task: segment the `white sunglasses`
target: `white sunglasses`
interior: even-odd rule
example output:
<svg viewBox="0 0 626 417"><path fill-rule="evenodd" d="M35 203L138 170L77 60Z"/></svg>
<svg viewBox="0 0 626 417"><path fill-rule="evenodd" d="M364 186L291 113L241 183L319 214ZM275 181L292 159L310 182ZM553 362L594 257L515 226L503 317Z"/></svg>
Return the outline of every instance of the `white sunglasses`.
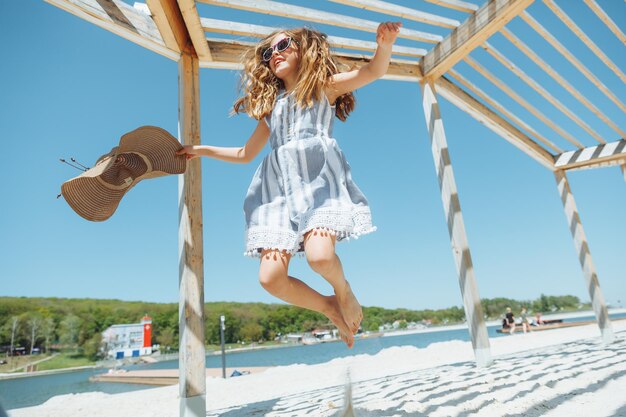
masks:
<svg viewBox="0 0 626 417"><path fill-rule="evenodd" d="M282 52L286 50L291 46L292 38L290 37L286 37L281 40L274 45L269 47L264 50L262 54L262 58L264 62L269 62L273 55L274 51L278 52Z"/></svg>

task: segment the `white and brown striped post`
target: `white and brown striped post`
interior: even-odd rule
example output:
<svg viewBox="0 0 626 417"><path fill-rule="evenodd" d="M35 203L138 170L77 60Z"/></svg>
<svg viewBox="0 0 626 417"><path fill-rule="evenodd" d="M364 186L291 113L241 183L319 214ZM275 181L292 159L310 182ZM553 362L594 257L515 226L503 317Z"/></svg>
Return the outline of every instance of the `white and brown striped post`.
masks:
<svg viewBox="0 0 626 417"><path fill-rule="evenodd" d="M443 205L449 231L453 255L457 271L469 331L476 360L477 366L487 366L492 363L489 340L486 326L484 320L478 289L474 275L473 267L458 195L452 168L443 123L433 83L426 82L422 85L423 99L423 106L431 142L431 147L442 198Z"/></svg>
<svg viewBox="0 0 626 417"><path fill-rule="evenodd" d="M180 342L179 353L180 417L204 417L206 413L206 373L204 335L204 290L201 175L200 157L189 161L185 174L179 177L179 295L179 337ZM200 145L199 60L192 47L182 51L179 63L179 138L184 145Z"/></svg>
<svg viewBox="0 0 626 417"><path fill-rule="evenodd" d="M554 172L558 188L565 211L566 216L576 249L586 282L592 304L601 333L603 341L608 344L614 341L614 336L605 301L600 288L596 270L589 249L586 236L582 226L573 195L571 190L564 170L558 170Z"/></svg>

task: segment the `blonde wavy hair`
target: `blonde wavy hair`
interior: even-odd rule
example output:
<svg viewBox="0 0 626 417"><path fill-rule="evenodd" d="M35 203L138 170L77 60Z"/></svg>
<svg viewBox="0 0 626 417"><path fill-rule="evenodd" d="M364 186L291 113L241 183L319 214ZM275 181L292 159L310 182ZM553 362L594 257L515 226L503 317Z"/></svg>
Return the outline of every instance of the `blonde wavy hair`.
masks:
<svg viewBox="0 0 626 417"><path fill-rule="evenodd" d="M294 89L297 103L304 108L312 106L314 101L318 101L323 98L325 88L332 87L332 76L340 72L337 64L332 56L326 35L318 31L303 27L289 30L278 30L272 33L259 42L255 47L248 50L243 58L244 68L242 72L240 88L243 96L236 100L233 106L233 113L245 112L250 116L259 120L270 114L274 106L279 90L284 88L283 82L273 74L268 63L264 62L262 58L263 51L270 47L273 39L277 34L282 33L292 38L291 48L297 50L299 61L297 83ZM344 122L349 114L354 108L355 104L354 95L350 92L338 97L335 103L335 116Z"/></svg>

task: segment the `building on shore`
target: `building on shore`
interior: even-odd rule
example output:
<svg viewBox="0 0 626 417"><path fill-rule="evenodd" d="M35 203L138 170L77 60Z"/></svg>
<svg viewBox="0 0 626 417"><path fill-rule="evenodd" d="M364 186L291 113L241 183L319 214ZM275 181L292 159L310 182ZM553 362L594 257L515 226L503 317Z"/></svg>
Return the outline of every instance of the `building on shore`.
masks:
<svg viewBox="0 0 626 417"><path fill-rule="evenodd" d="M140 323L112 325L102 333L103 352L107 358L122 359L130 357L136 357L148 355L152 354L152 343L151 339L152 327L152 322L150 317L146 315L142 318Z"/></svg>

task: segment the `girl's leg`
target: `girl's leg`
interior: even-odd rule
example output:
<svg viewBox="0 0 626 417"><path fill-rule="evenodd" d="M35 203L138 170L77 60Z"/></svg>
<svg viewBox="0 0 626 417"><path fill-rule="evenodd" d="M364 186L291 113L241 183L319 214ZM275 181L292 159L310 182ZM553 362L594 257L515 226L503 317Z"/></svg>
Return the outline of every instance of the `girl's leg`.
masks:
<svg viewBox="0 0 626 417"><path fill-rule="evenodd" d="M280 299L294 305L324 314L339 330L342 339L350 349L355 341L353 335L343 318L337 296L324 296L313 289L300 280L288 275L288 268L291 255L277 250L264 250L261 255L261 261L259 275L261 285L270 293Z"/></svg>
<svg viewBox="0 0 626 417"><path fill-rule="evenodd" d="M314 229L306 234L304 240L304 247L308 263L314 271L323 276L332 286L340 306L343 317L353 334L357 334L362 318L362 309L358 301L353 293L349 284L345 278L341 262L335 251L336 236L328 231L321 229Z"/></svg>

